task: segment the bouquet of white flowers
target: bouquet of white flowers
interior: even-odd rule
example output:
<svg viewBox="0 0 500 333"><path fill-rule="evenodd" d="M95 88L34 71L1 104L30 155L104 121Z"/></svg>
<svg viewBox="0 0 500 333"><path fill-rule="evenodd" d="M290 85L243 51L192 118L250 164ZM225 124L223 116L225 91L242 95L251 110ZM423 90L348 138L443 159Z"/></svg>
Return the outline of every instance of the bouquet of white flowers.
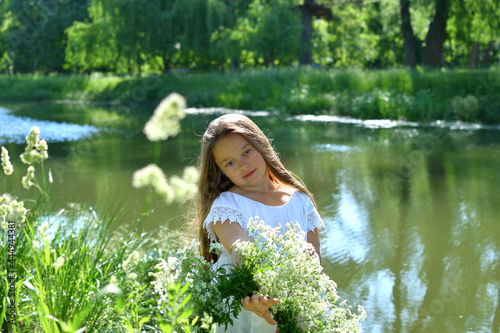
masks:
<svg viewBox="0 0 500 333"><path fill-rule="evenodd" d="M254 272L253 279L258 287L253 293L265 295L270 298L278 298L280 302L274 305L270 310L278 324L281 332L361 332L360 322L365 316L364 307L358 306L358 314L353 314L345 301L338 303L339 297L336 291L336 284L323 272L317 256L312 245L304 240L305 234L298 224L287 223L285 232L280 232L280 228L272 228L256 218L249 221L248 228L253 237L253 242L237 242L234 247L239 253L242 265L234 270Z"/></svg>
<svg viewBox="0 0 500 333"><path fill-rule="evenodd" d="M222 266L217 272L210 269L212 263L208 263L201 257L196 255L198 243L192 242L190 246L179 252L175 256L162 261L157 267L160 271L156 274L155 289L160 295L159 305L168 301L167 286L174 284L189 284L190 300L194 311L192 316L207 318L211 317L212 322L226 326L232 324L232 318L237 317L241 310L241 299L252 294L261 294L271 298L277 298L281 301L270 308L281 332L361 332L360 322L366 315L363 307L359 305L357 314L351 312L351 307L344 301L339 303L335 283L324 273L312 246L304 240L305 235L298 225L287 223L285 232L281 232L280 228L272 228L257 219L251 219L248 224L248 229L253 237L253 241L243 242L238 240L233 249L239 252L241 262L239 266L229 265L231 269L227 270ZM205 324L201 331L213 329Z"/></svg>

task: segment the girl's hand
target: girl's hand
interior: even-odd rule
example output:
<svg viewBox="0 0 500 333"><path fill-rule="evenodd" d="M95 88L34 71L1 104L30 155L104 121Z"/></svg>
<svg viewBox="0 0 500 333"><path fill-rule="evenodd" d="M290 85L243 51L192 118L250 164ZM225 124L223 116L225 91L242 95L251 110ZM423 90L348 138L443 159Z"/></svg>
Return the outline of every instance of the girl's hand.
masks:
<svg viewBox="0 0 500 333"><path fill-rule="evenodd" d="M254 294L251 298L247 296L241 301L243 309L248 310L246 311L251 311L261 318L265 319L268 323L272 325L276 325L278 323L274 319L268 309L273 305L279 302L279 300L275 298L269 299L265 296L258 296Z"/></svg>

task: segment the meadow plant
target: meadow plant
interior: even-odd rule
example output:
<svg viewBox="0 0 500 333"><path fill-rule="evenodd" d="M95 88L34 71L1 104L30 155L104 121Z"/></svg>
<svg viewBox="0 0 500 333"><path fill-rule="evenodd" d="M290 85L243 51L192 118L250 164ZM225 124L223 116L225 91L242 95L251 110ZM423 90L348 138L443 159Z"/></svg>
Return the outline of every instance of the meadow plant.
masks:
<svg viewBox="0 0 500 333"><path fill-rule="evenodd" d="M36 164L41 164L44 160L48 158L48 146L47 142L43 139L40 140L40 132L39 127L33 126L30 132L26 138L26 143L25 152L20 155L21 161L25 164L29 165Z"/></svg>
<svg viewBox="0 0 500 333"><path fill-rule="evenodd" d="M361 332L360 322L366 315L363 306L358 306L358 314L353 313L345 301L338 303L339 297L336 290L336 284L323 272L317 256L312 245L305 241L305 234L295 223L286 223L285 231L281 233L281 228L272 228L257 218L250 220L247 227L254 241L238 241L234 246L240 255L241 263L239 270L253 272L253 278L258 288L250 292L254 294L261 294L271 298L277 298L281 301L274 305L270 310L278 324L280 331L289 332L299 332L304 330L310 332Z"/></svg>
<svg viewBox="0 0 500 333"><path fill-rule="evenodd" d="M144 128L144 132L148 139L149 140L155 142L168 139L170 137L176 136L180 131L180 122L185 116L184 110L186 106L186 102L183 96L176 93L172 93L161 101L155 110L152 116L146 124Z"/></svg>
<svg viewBox="0 0 500 333"><path fill-rule="evenodd" d="M196 318L206 318L203 322L205 327L208 320L212 322L214 317L225 316L229 319L227 308L222 296L216 285L211 283L216 276L215 272L210 269L211 264L199 255L198 242L192 241L189 245L166 259L161 259L159 264L156 267L156 272L151 274L155 279L152 283L154 287L155 292L158 296L157 305L159 309L163 309L163 312L172 325L185 324L175 315L177 312L176 306L181 308L186 305L188 306L187 311L182 315L181 319L185 319L187 323L193 323L195 327L203 332L211 332L216 327L211 324L206 328L202 328L202 322ZM182 291L178 289L182 286Z"/></svg>
<svg viewBox="0 0 500 333"><path fill-rule="evenodd" d="M13 167L12 163L10 162L10 158L8 152L8 150L4 147L2 145L1 150L1 155L2 167L4 172L7 176L12 174L14 170Z"/></svg>
<svg viewBox="0 0 500 333"><path fill-rule="evenodd" d="M2 297L0 315L0 330L19 332L138 332L147 327L151 330L159 331L160 322L156 317L156 300L149 274L164 254L173 252L178 237L175 232L159 229L148 232L138 233L129 229L125 231L115 230L113 226L118 223L121 207L107 207L99 213L91 207L72 202L53 204L50 199L43 169L43 162L48 156L48 143L41 139L39 128L33 127L26 139L27 145L21 157L22 162L28 164L28 174L23 177L22 184L25 188L36 187L39 191L24 192L22 200L5 193L0 198L0 251L9 254L8 229L15 225L15 259L14 271L7 271L7 256L0 256L0 293L4 295L15 286L15 293ZM13 170L6 148L2 148L2 165L5 176L12 174ZM35 164L40 164L40 173L44 181L40 187L35 176ZM13 305L18 320L12 321L6 312ZM181 179L193 179L193 170L188 170ZM11 283L8 279L14 273L17 281ZM49 169L48 177L50 184L51 173Z"/></svg>
<svg viewBox="0 0 500 333"><path fill-rule="evenodd" d="M24 201L19 201L13 198L7 194L3 194L0 198L0 219L2 223L9 222L15 222L17 225L26 221L27 210L24 206Z"/></svg>
<svg viewBox="0 0 500 333"><path fill-rule="evenodd" d="M133 187L151 189L167 204L171 204L175 202L182 202L196 193L197 189L196 182L198 178L198 171L196 167L189 166L185 168L181 177L175 175L168 178L156 163L160 158L160 148L159 141L166 140L170 137L177 135L180 131L180 122L185 116L184 110L186 106L186 102L183 96L176 93L172 93L160 102L153 114L146 124L143 131L149 140L156 143L154 157L155 162L135 171L132 178L132 183ZM151 202L151 198L148 193L146 197L145 204L147 207Z"/></svg>

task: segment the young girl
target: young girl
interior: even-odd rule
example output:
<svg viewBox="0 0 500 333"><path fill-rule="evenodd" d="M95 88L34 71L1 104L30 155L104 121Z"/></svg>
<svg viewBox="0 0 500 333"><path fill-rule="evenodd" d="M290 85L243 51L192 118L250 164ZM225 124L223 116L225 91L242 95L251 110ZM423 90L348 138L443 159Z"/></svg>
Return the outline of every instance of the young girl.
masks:
<svg viewBox="0 0 500 333"><path fill-rule="evenodd" d="M257 216L267 224L274 227L297 221L306 233L306 240L313 245L320 259L321 254L318 230L324 224L318 213L312 196L303 184L289 171L282 164L276 152L263 132L246 116L235 114L227 114L212 121L203 136L200 160L200 172L198 207L196 222L199 227L199 238L202 254L208 260L214 260L216 269L225 264L238 264L237 251L231 251L236 240L253 240L247 231L247 224L250 218ZM264 296L253 295L242 300L243 310L234 321L234 325L226 330L222 327L217 327L217 332L257 333L276 332L276 323L269 312L269 308L280 300L268 299ZM219 258L209 252L210 242L220 242L223 246L223 251Z"/></svg>

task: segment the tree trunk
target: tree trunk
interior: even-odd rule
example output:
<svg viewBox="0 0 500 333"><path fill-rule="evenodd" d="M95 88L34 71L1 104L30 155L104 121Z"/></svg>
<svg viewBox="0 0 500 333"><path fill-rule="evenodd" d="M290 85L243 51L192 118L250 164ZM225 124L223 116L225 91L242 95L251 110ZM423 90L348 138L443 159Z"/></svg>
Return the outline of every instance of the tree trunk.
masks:
<svg viewBox="0 0 500 333"><path fill-rule="evenodd" d="M483 58L483 66L486 67L488 66L492 51L493 51L494 41L490 41L489 43L486 51Z"/></svg>
<svg viewBox="0 0 500 333"><path fill-rule="evenodd" d="M164 50L162 56L163 68L163 72L166 73L170 70L171 64L171 59L167 52L165 51Z"/></svg>
<svg viewBox="0 0 500 333"><path fill-rule="evenodd" d="M417 64L417 49L416 38L413 31L411 22L410 9L410 0L400 0L401 27L403 38L403 42L404 60L405 66L415 68Z"/></svg>
<svg viewBox="0 0 500 333"><path fill-rule="evenodd" d="M423 49L422 61L424 66L436 68L441 67L443 64L444 42L446 38L446 26L449 13L450 4L451 0L435 0L436 4L436 10L432 21L430 24L428 33L425 40L425 45Z"/></svg>
<svg viewBox="0 0 500 333"><path fill-rule="evenodd" d="M473 45L470 57L469 66L470 69L473 69L477 67L479 58L479 50L480 44L477 42Z"/></svg>
<svg viewBox="0 0 500 333"><path fill-rule="evenodd" d="M14 57L12 53L12 50L8 49L7 54L8 52L8 57L9 57L11 61L12 71L13 75L14 75L18 74L15 72L17 71L16 69L16 65Z"/></svg>
<svg viewBox="0 0 500 333"><path fill-rule="evenodd" d="M312 13L309 9L308 5L314 4L316 0L304 0L304 6L302 9L302 27L300 43L300 48L299 65L312 65L312 17L313 17Z"/></svg>

